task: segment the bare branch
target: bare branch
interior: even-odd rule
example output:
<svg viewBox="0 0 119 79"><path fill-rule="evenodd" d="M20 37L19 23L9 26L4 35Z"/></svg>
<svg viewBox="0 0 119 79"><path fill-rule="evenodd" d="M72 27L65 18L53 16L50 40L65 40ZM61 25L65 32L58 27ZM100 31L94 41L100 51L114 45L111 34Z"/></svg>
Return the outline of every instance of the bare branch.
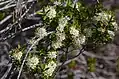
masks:
<svg viewBox="0 0 119 79"><path fill-rule="evenodd" d="M1 21L0 20L0 25L1 25L11 18L12 16L13 15L9 15L6 17ZM1 33L1 32L0 31L0 33Z"/></svg>
<svg viewBox="0 0 119 79"><path fill-rule="evenodd" d="M8 3L12 1L13 0L9 0L7 1L2 2L1 1L0 6Z"/></svg>

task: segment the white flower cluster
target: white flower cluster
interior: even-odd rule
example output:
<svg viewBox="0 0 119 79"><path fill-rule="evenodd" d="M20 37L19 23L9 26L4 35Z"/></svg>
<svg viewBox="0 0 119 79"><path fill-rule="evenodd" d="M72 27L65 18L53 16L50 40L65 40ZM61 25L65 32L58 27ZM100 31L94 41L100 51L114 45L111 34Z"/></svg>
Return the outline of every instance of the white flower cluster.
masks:
<svg viewBox="0 0 119 79"><path fill-rule="evenodd" d="M57 57L57 52L55 51L51 51L49 52L48 53L48 57L52 59Z"/></svg>
<svg viewBox="0 0 119 79"><path fill-rule="evenodd" d="M54 42L52 42L52 47L56 49L61 47L63 45L62 42L64 39L65 41L65 33L63 31L62 33L58 31L56 33L56 39L58 39Z"/></svg>
<svg viewBox="0 0 119 79"><path fill-rule="evenodd" d="M36 68L37 64L38 66L39 60L36 56L31 57L33 58L28 58L27 61L27 65L31 68L33 69Z"/></svg>
<svg viewBox="0 0 119 79"><path fill-rule="evenodd" d="M82 36L79 37L74 39L74 43L76 47L81 47L81 44L84 44L86 39L86 37L82 35Z"/></svg>
<svg viewBox="0 0 119 79"><path fill-rule="evenodd" d="M22 56L23 53L20 51L19 52L15 52L13 55L13 56L16 60L20 60Z"/></svg>
<svg viewBox="0 0 119 79"><path fill-rule="evenodd" d="M45 69L48 69L43 73L47 76L52 76L53 71L54 71L57 66L57 64L53 61L52 61L48 63L49 64L45 66Z"/></svg>
<svg viewBox="0 0 119 79"><path fill-rule="evenodd" d="M92 28L85 28L84 31L86 33L86 37L91 37L93 32L91 29Z"/></svg>
<svg viewBox="0 0 119 79"><path fill-rule="evenodd" d="M58 32L56 32L56 35L57 41L61 41L65 40L65 33L63 32L64 33Z"/></svg>
<svg viewBox="0 0 119 79"><path fill-rule="evenodd" d="M61 41L58 41L54 42L53 40L52 45L52 47L55 49L59 48L63 45Z"/></svg>
<svg viewBox="0 0 119 79"><path fill-rule="evenodd" d="M32 45L33 43L34 45L34 42L37 40L33 38L32 39L28 39L28 44ZM36 44L37 45L38 45L38 41Z"/></svg>
<svg viewBox="0 0 119 79"><path fill-rule="evenodd" d="M40 38L44 38L42 37L47 36L47 33L45 28L39 28L41 27L37 28L36 32L36 36Z"/></svg>
<svg viewBox="0 0 119 79"><path fill-rule="evenodd" d="M107 20L105 21L109 21L111 17L111 15L106 13L107 12L103 12L96 14L99 16L95 17L97 21L101 21L100 20L102 21Z"/></svg>
<svg viewBox="0 0 119 79"><path fill-rule="evenodd" d="M58 31L63 32L64 30L64 28L68 22L68 21L67 17L62 17L64 18L60 18L58 24L59 22L59 26L55 29Z"/></svg>
<svg viewBox="0 0 119 79"><path fill-rule="evenodd" d="M119 30L118 29L118 25L117 22L112 22L112 24L114 27L115 31Z"/></svg>
<svg viewBox="0 0 119 79"><path fill-rule="evenodd" d="M94 19L98 21L102 21L104 23L109 24L107 22L109 21L112 16L109 14L105 12L102 12L97 14L99 16L95 16Z"/></svg>
<svg viewBox="0 0 119 79"><path fill-rule="evenodd" d="M115 31L108 30L108 33L112 39L115 35L114 32Z"/></svg>
<svg viewBox="0 0 119 79"><path fill-rule="evenodd" d="M70 27L70 34L73 36L71 37L75 37L74 38L79 36L79 31L73 27Z"/></svg>
<svg viewBox="0 0 119 79"><path fill-rule="evenodd" d="M73 41L75 45L75 46L80 47L81 45L81 44L85 43L86 37L82 35L79 36L79 31L73 27L70 27L70 34L72 35Z"/></svg>
<svg viewBox="0 0 119 79"><path fill-rule="evenodd" d="M96 29L101 32L105 32L105 29L101 28Z"/></svg>
<svg viewBox="0 0 119 79"><path fill-rule="evenodd" d="M61 2L55 1L54 0L54 4L57 5L61 5Z"/></svg>
<svg viewBox="0 0 119 79"><path fill-rule="evenodd" d="M80 38L80 44L84 44L86 40L86 38L83 34Z"/></svg>
<svg viewBox="0 0 119 79"><path fill-rule="evenodd" d="M48 6L45 8L45 12L48 14L45 15L51 19L55 17L56 17L56 12L54 7L52 6Z"/></svg>
<svg viewBox="0 0 119 79"><path fill-rule="evenodd" d="M56 49L61 47L63 45L62 42L64 39L65 41L65 33L63 32L64 30L64 28L67 24L69 19L66 15L66 17L60 18L58 23L59 23L58 27L56 29L57 33L56 31L56 39L58 39L54 42L52 42L52 47Z"/></svg>

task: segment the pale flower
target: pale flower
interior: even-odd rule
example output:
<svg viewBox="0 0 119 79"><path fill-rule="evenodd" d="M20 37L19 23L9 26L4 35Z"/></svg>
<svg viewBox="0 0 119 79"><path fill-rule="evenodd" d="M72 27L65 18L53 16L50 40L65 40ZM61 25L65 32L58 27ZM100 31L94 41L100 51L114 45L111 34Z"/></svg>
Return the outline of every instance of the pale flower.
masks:
<svg viewBox="0 0 119 79"><path fill-rule="evenodd" d="M103 23L108 24L108 22L112 16L109 14L105 12L102 12L97 14L99 16L95 16L94 19L98 21L102 21Z"/></svg>
<svg viewBox="0 0 119 79"><path fill-rule="evenodd" d="M55 51L51 51L49 52L48 53L48 57L52 59L57 57L57 52Z"/></svg>
<svg viewBox="0 0 119 79"><path fill-rule="evenodd" d="M105 32L105 29L101 28L99 28L96 30L103 32Z"/></svg>
<svg viewBox="0 0 119 79"><path fill-rule="evenodd" d="M13 55L13 56L16 60L20 60L22 56L23 53L20 51L19 52L15 52Z"/></svg>
<svg viewBox="0 0 119 79"><path fill-rule="evenodd" d="M85 32L87 37L91 37L93 32L90 28L85 28L84 31Z"/></svg>
<svg viewBox="0 0 119 79"><path fill-rule="evenodd" d="M43 73L47 76L52 76L53 71L54 71L57 66L57 64L53 61L52 61L48 63L49 64L45 66L45 69L48 69Z"/></svg>
<svg viewBox="0 0 119 79"><path fill-rule="evenodd" d="M57 27L56 30L62 32L64 31L64 27L66 26L61 26L61 25Z"/></svg>
<svg viewBox="0 0 119 79"><path fill-rule="evenodd" d="M40 38L44 38L44 36L47 36L47 33L45 28L37 28L36 32L36 36Z"/></svg>
<svg viewBox="0 0 119 79"><path fill-rule="evenodd" d="M63 32L64 28L68 22L66 21L68 20L67 17L63 17L65 18L60 18L58 24L59 22L59 26L55 29L58 31Z"/></svg>
<svg viewBox="0 0 119 79"><path fill-rule="evenodd" d="M108 33L112 39L115 35L114 32L110 30L108 30Z"/></svg>
<svg viewBox="0 0 119 79"><path fill-rule="evenodd" d="M86 40L86 38L83 34L80 38L81 44L84 44Z"/></svg>
<svg viewBox="0 0 119 79"><path fill-rule="evenodd" d="M54 4L57 5L61 5L61 2L55 1Z"/></svg>
<svg viewBox="0 0 119 79"><path fill-rule="evenodd" d="M79 31L73 27L70 27L70 34L74 36L72 37L78 37L79 35Z"/></svg>
<svg viewBox="0 0 119 79"><path fill-rule="evenodd" d="M52 47L55 49L59 48L63 45L61 41L55 41L57 42L52 42Z"/></svg>
<svg viewBox="0 0 119 79"><path fill-rule="evenodd" d="M33 58L28 58L27 63L28 66L33 69L36 68L37 64L38 66L39 60L36 56L31 57Z"/></svg>
<svg viewBox="0 0 119 79"><path fill-rule="evenodd" d="M28 40L28 44L32 44L30 45L34 44L34 42L37 40L33 38ZM38 45L38 41L36 44L37 45Z"/></svg>
<svg viewBox="0 0 119 79"><path fill-rule="evenodd" d="M51 7L47 7L46 6L45 11L47 14L45 15L51 19L55 17L56 17L56 12L54 7L50 6Z"/></svg>
<svg viewBox="0 0 119 79"><path fill-rule="evenodd" d="M75 46L80 47L81 47L81 41L78 37L77 39L74 39L74 42Z"/></svg>
<svg viewBox="0 0 119 79"><path fill-rule="evenodd" d="M59 21L59 26L66 26L67 22L67 21L66 17L62 17L64 18L60 18Z"/></svg>
<svg viewBox="0 0 119 79"><path fill-rule="evenodd" d="M65 33L56 32L56 36L58 41L62 41L65 40Z"/></svg>
<svg viewBox="0 0 119 79"><path fill-rule="evenodd" d="M118 30L118 26L117 22L112 22L113 27L114 26L116 32Z"/></svg>
<svg viewBox="0 0 119 79"><path fill-rule="evenodd" d="M82 43L83 44L84 44L86 40L86 37L82 35L82 36L79 37L74 39L74 42L75 46L76 46L80 47Z"/></svg>
<svg viewBox="0 0 119 79"><path fill-rule="evenodd" d="M100 12L102 13L98 13L97 21L98 20L104 21L102 20L104 20L108 21L111 17L111 15L106 13L107 12Z"/></svg>

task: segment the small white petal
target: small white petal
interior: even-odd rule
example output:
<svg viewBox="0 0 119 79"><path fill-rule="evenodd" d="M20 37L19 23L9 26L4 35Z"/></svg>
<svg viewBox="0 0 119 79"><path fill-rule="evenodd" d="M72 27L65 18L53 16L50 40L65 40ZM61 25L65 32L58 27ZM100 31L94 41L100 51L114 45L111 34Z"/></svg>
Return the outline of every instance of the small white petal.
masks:
<svg viewBox="0 0 119 79"><path fill-rule="evenodd" d="M36 36L40 38L44 38L42 37L47 36L47 33L45 28L37 28Z"/></svg>
<svg viewBox="0 0 119 79"><path fill-rule="evenodd" d="M45 11L47 14L45 15L51 19L55 17L56 17L56 12L54 8L55 7L49 6L51 7L47 7L46 6Z"/></svg>
<svg viewBox="0 0 119 79"><path fill-rule="evenodd" d="M19 52L15 52L13 55L14 58L18 60L20 60L22 56L23 53L20 51Z"/></svg>
<svg viewBox="0 0 119 79"><path fill-rule="evenodd" d="M27 63L28 66L33 69L38 65L39 61L39 59L35 56L31 57L33 58L28 58Z"/></svg>
<svg viewBox="0 0 119 79"><path fill-rule="evenodd" d="M56 58L57 54L57 52L55 51L52 51L48 52L48 57L51 58Z"/></svg>
<svg viewBox="0 0 119 79"><path fill-rule="evenodd" d="M70 27L70 34L74 36L74 37L78 37L79 35L79 31L73 27Z"/></svg>
<svg viewBox="0 0 119 79"><path fill-rule="evenodd" d="M53 61L52 61L48 63L49 64L44 67L47 69L44 73L46 76L51 76L53 72L57 66L57 64Z"/></svg>

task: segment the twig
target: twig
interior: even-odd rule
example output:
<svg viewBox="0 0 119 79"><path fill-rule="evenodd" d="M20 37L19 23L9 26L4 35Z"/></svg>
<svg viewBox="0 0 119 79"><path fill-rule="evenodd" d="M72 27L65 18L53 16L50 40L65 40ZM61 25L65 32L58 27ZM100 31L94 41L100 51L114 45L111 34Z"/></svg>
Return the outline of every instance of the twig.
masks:
<svg viewBox="0 0 119 79"><path fill-rule="evenodd" d="M28 27L21 30L16 33L11 33L13 34L6 36L8 37L3 38L0 38L0 41L5 41L7 39L12 38L19 34L20 33L28 30L34 28L38 27L42 25L41 23L37 24L36 24ZM6 28L9 29L9 28L10 27Z"/></svg>
<svg viewBox="0 0 119 79"><path fill-rule="evenodd" d="M30 6L21 17L21 18L18 19L18 21L22 20L22 19L29 11L32 7L35 2L33 2Z"/></svg>
<svg viewBox="0 0 119 79"><path fill-rule="evenodd" d="M12 17L12 15L9 15L6 17L1 21L0 20L0 25L1 25Z"/></svg>
<svg viewBox="0 0 119 79"><path fill-rule="evenodd" d="M10 67L8 69L2 77L1 79L6 79L6 78L12 67L12 63L8 65Z"/></svg>
<svg viewBox="0 0 119 79"><path fill-rule="evenodd" d="M0 11L11 8L16 6L16 4L11 4L13 5L6 6L2 8L0 8Z"/></svg>
<svg viewBox="0 0 119 79"><path fill-rule="evenodd" d="M71 60L75 59L77 57L82 53L84 52L84 49L85 45L80 51L78 54L78 55L75 56L68 60L68 61L69 62L65 61L59 66L57 66L52 75L52 78L55 79L56 75L56 71L57 73L61 68L61 67L70 62L71 62Z"/></svg>
<svg viewBox="0 0 119 79"><path fill-rule="evenodd" d="M9 0L7 1L2 2L1 1L0 6L10 2L13 0Z"/></svg>
<svg viewBox="0 0 119 79"><path fill-rule="evenodd" d="M11 2L5 5L5 7L12 5L14 2L15 4L15 0L12 0Z"/></svg>
<svg viewBox="0 0 119 79"><path fill-rule="evenodd" d="M18 23L18 22L22 20L24 16L28 13L32 6L33 6L34 2L33 2L23 15L13 24L9 27L7 27L1 31L0 30L0 34L8 30L10 29L8 28L14 28L12 27ZM14 34L10 34L12 35L9 35L5 38L0 39L0 41L5 40L11 37L12 36L14 36ZM0 23L2 24L5 20L4 20ZM9 17L11 17L10 15Z"/></svg>
<svg viewBox="0 0 119 79"><path fill-rule="evenodd" d="M8 6L2 7L4 8L0 8L0 11L7 9L14 7L16 7L16 3ZM28 0L28 3L37 1L35 0ZM22 4L23 5L25 2L22 3ZM2 5L2 4L1 3L1 5Z"/></svg>

